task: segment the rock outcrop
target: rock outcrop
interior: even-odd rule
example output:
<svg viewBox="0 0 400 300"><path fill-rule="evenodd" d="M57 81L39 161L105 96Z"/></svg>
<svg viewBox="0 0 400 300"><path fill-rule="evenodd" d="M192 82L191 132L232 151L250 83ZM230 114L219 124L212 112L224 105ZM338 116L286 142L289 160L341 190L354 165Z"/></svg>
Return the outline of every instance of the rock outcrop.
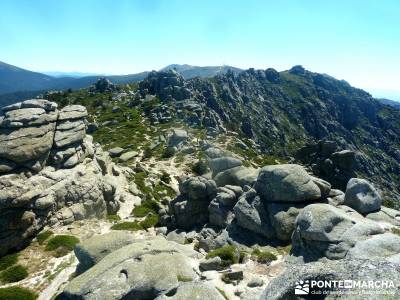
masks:
<svg viewBox="0 0 400 300"><path fill-rule="evenodd" d="M58 111L56 104L46 100L36 99L22 102L3 108L0 119L0 191L0 213L1 227L0 231L1 255L13 249L20 249L34 237L37 232L47 224L53 225L57 223L66 224L89 217L105 217L107 213L116 213L119 207L120 197L130 197L125 192L124 186L127 182L123 171L116 176L109 156L99 147L94 145L90 136L86 136L85 126L86 108L77 105L67 106Z"/></svg>
<svg viewBox="0 0 400 300"><path fill-rule="evenodd" d="M121 248L106 256L91 268L71 281L57 299L132 299L153 299L164 294L168 296L170 291L177 288L183 282L193 281L199 278L193 267L194 265L193 258L199 254L188 247L171 242L161 238L154 239L141 240ZM181 287L182 291L177 293L187 293L186 287Z"/></svg>
<svg viewBox="0 0 400 300"><path fill-rule="evenodd" d="M354 209L360 213L365 214L377 211L381 208L382 200L381 196L375 188L367 180L355 178L349 180L347 186L345 196L343 204L348 206Z"/></svg>
<svg viewBox="0 0 400 300"><path fill-rule="evenodd" d="M217 188L214 181L198 176L200 177L191 177L182 182L179 187L181 193L177 198L170 202L169 207L171 214L173 218L172 222L179 228L186 229L191 229L197 225L200 225L208 222L208 207L211 201L215 196Z"/></svg>
<svg viewBox="0 0 400 300"><path fill-rule="evenodd" d="M380 259L396 259L395 256L400 248L400 237L394 234L386 232L385 226L383 226L379 223L363 217L362 215L347 206L335 207L328 204L313 204L304 208L297 217L295 225L295 229L292 240L293 245L292 254L296 256L301 256L306 261L312 261L324 258L335 260L351 257L356 258L372 259L374 256Z"/></svg>

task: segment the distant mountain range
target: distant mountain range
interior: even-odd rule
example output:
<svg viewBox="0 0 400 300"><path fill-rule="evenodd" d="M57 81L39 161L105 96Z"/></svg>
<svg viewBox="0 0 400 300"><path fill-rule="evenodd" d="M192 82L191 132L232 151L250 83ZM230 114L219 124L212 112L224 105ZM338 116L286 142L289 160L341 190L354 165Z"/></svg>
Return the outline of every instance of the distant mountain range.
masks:
<svg viewBox="0 0 400 300"><path fill-rule="evenodd" d="M105 77L117 84L133 82L139 81L145 78L149 72L143 72L135 74L102 76L104 75L81 76L83 73L73 73L51 72L52 76L47 74L29 71L0 61L0 96L0 101L15 96L10 94L17 92L23 92L42 91L56 89L77 89L86 87L94 83L100 77ZM242 71L240 69L228 66L214 66L202 67L187 65L172 64L162 69L163 70L175 69L182 74L185 79L190 79L196 77L211 77L219 73L223 73L229 70L236 72ZM5 93L9 95L4 96Z"/></svg>
<svg viewBox="0 0 400 300"><path fill-rule="evenodd" d="M400 109L400 102L395 101L383 98L378 98L377 100L384 104L389 105L398 109Z"/></svg>
<svg viewBox="0 0 400 300"><path fill-rule="evenodd" d="M46 75L59 78L66 77L79 78L83 77L96 76L109 76L106 74L91 73L81 72L68 72L50 71L46 71L44 72L40 72Z"/></svg>
<svg viewBox="0 0 400 300"><path fill-rule="evenodd" d="M98 78L105 77L114 83L119 84L142 81L148 75L148 71L134 74L122 75L106 75L75 72L46 72L46 74L27 70L0 61L0 107L10 104L23 99L33 98L47 90L51 90L78 89L87 87L96 82ZM182 74L185 79L191 79L197 77L206 78L225 73L229 70L235 73L243 71L242 69L230 66L194 66L186 64L171 64L159 70L164 71L173 69ZM400 102L394 101L380 97L379 101L384 104L400 109Z"/></svg>

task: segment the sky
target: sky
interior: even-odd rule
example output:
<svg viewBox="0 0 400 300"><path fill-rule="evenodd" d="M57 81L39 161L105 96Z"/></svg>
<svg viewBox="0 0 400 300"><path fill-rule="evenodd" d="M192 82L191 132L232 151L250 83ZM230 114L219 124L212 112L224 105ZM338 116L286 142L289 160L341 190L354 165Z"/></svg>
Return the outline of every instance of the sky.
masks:
<svg viewBox="0 0 400 300"><path fill-rule="evenodd" d="M366 89L376 96L390 95L391 99L400 100L400 1L395 0L233 0L36 0L0 0L0 61L35 71L73 71L108 74L125 74L161 68L169 64L214 65L230 65L242 68L264 68L272 67L280 71L299 64L312 71L329 74L339 79L344 79L354 86Z"/></svg>

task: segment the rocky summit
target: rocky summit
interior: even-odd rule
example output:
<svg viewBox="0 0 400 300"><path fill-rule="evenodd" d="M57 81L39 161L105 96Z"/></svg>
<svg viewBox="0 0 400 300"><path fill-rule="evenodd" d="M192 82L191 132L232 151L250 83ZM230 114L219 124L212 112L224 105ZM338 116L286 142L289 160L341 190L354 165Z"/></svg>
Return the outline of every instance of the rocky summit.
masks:
<svg viewBox="0 0 400 300"><path fill-rule="evenodd" d="M400 288L400 192L399 188L400 112L376 100L367 93L326 75L311 72L298 65L287 71L279 72L273 69L237 71L228 70L213 77L186 79L174 69L151 72L138 83L116 84L102 77L92 86L76 91L53 91L0 109L0 300L2 290L23 292L39 299L177 300L206 299L227 300L306 299L295 291L301 289L325 299L398 299ZM350 281L353 287L333 286L315 286L313 282L337 282ZM385 288L359 287L365 282L379 282L386 279Z"/></svg>

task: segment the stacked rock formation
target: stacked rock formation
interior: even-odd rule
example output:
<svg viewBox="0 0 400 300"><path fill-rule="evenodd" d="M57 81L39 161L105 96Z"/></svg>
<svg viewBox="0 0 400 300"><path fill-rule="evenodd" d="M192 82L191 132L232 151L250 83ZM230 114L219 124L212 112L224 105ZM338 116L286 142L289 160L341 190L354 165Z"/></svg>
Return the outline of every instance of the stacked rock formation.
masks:
<svg viewBox="0 0 400 300"><path fill-rule="evenodd" d="M123 172L113 172L117 167L113 165L109 156L98 147L93 145L91 136L86 136L85 124L86 110L83 106L71 105L58 110L56 104L46 100L36 99L22 102L3 108L0 114L0 214L1 223L0 234L0 256L12 249L18 249L27 244L44 225L57 223L66 224L89 217L104 217L107 213L116 213L119 207L119 201L121 197L130 197L125 191L127 181Z"/></svg>

